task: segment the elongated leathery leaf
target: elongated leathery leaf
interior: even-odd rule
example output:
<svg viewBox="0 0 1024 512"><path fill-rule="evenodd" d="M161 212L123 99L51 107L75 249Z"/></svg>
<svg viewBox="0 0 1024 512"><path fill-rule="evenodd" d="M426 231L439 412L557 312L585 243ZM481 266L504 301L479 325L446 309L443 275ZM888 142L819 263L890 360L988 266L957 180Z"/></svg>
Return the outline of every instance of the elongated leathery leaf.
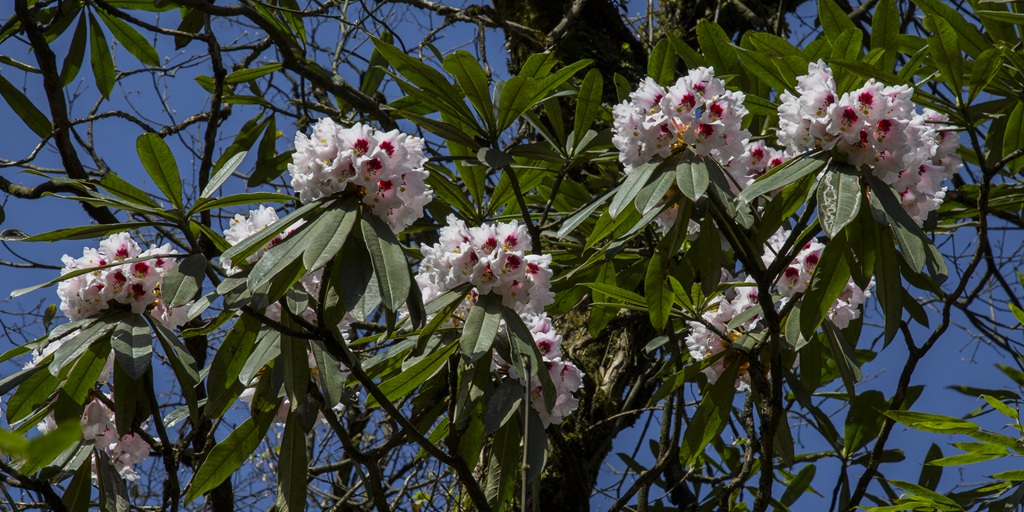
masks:
<svg viewBox="0 0 1024 512"><path fill-rule="evenodd" d="M831 238L835 237L843 228L857 217L860 209L862 197L858 173L855 168L847 164L833 161L822 178L817 190L819 221L826 234Z"/></svg>
<svg viewBox="0 0 1024 512"><path fill-rule="evenodd" d="M189 489L185 496L185 504L190 503L206 492L218 486L238 469L259 445L275 416L271 414L264 414L257 418L248 418L222 441L216 444L206 457L199 469L192 478Z"/></svg>
<svg viewBox="0 0 1024 512"><path fill-rule="evenodd" d="M369 253L384 307L392 311L397 311L405 301L408 295L411 282L407 261L396 237L384 221L375 215L365 213L361 216L360 223L366 247Z"/></svg>
<svg viewBox="0 0 1024 512"><path fill-rule="evenodd" d="M499 329L501 319L500 308L500 297L494 294L481 295L478 301L470 311L466 318L460 343L463 358L468 363L473 363L485 354L489 354Z"/></svg>
<svg viewBox="0 0 1024 512"><path fill-rule="evenodd" d="M737 362L728 366L715 383L709 385L692 419L688 424L680 448L680 459L685 467L693 466L702 454L708 443L722 432L728 420L729 414L732 409L732 398L735 392L735 383L740 366Z"/></svg>

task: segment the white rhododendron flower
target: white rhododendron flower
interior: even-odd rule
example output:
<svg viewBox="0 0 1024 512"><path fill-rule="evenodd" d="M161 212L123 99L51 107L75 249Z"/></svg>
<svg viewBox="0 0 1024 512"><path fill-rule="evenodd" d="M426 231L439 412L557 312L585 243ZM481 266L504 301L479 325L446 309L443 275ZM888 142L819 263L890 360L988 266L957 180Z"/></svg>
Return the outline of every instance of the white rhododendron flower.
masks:
<svg viewBox="0 0 1024 512"><path fill-rule="evenodd" d="M224 231L225 240L232 246L236 245L249 237L258 233L280 219L274 209L261 204L256 210L250 210L248 217L237 213L230 222L230 226ZM306 222L300 220L292 225L255 252L246 258L246 262L254 264L271 248L278 244ZM232 265L230 260L221 258L221 264L228 276L240 272L241 268Z"/></svg>
<svg viewBox="0 0 1024 512"><path fill-rule="evenodd" d="M376 215L385 220L394 232L399 233L423 216L423 208L432 198L432 192L425 182L430 173L422 168L427 159L423 153L423 140L394 130L386 133L359 123L344 129L329 118L322 118L315 124L311 136L296 133L293 162L288 165L292 186L299 196L301 202L306 203L341 192L359 194L363 203Z"/></svg>
<svg viewBox="0 0 1024 512"><path fill-rule="evenodd" d="M614 107L613 144L620 150L619 158L628 174L635 166L649 162L656 157L668 157L676 146L685 145L692 146L698 155L712 155L724 165L743 153L745 144L751 134L740 126L748 111L743 105L745 95L741 92L727 91L723 82L714 76L714 69L702 67L690 71L687 76L679 78L674 85L664 88L648 77L643 81L638 89L630 94L630 99Z"/></svg>
<svg viewBox="0 0 1024 512"><path fill-rule="evenodd" d="M733 343L741 334L740 330L730 331L728 325L734 317L758 304L758 295L756 287L747 285L731 289L728 295L720 295L713 300L708 310L701 315L705 323L688 320L689 332L684 341L691 356L696 361L702 361L717 354L730 349ZM711 383L716 382L729 365L740 359L736 364L741 364L735 386L738 391L747 391L750 387L749 365L740 353L733 351L719 358L712 364L702 371ZM739 327L744 331L757 331L760 315L756 315ZM746 282L753 284L752 279L747 278ZM720 337L719 333L726 334L727 338Z"/></svg>
<svg viewBox="0 0 1024 512"><path fill-rule="evenodd" d="M129 481L135 481L140 477L133 467L150 457L150 445L137 433L119 434L116 428L115 415L103 402L94 398L86 407L83 413L81 421L84 440L93 440L97 449L106 450L115 468L122 477ZM56 428L52 418L48 417L45 422L40 424L39 429L44 432Z"/></svg>
<svg viewBox="0 0 1024 512"><path fill-rule="evenodd" d="M146 260L99 269L61 281L58 285L58 295L61 299L60 310L72 321L92 317L107 309L113 304L128 305L133 313L140 314L152 308L153 316L173 329L181 326L186 320L187 305L173 310L168 309L160 299L160 285L166 272L176 264L176 258L164 257L179 254L169 244L142 250L128 232L122 232L111 236L101 242L98 249L88 248L83 249L83 256L77 259L64 254L62 275L78 270L102 266L130 259L152 257Z"/></svg>
<svg viewBox="0 0 1024 512"><path fill-rule="evenodd" d="M947 190L941 184L954 175L962 164L956 151L959 145L955 132L944 130L948 117L926 109L920 115L912 101L913 89L907 86L885 86L871 79L854 91L838 95L831 71L821 60L808 66L808 74L798 78L797 96L784 91L780 96L778 141L794 155L815 148L828 149L851 164L871 173L885 183L895 188L909 214L920 224L939 206Z"/></svg>
<svg viewBox="0 0 1024 512"><path fill-rule="evenodd" d="M441 229L438 244L422 247L423 259L420 263L416 279L423 293L423 301L428 301L446 291L467 283L472 284L478 294L495 293L501 297L503 304L521 313L542 313L544 307L552 303L554 296L550 289L550 255L527 254L532 240L526 228L515 221L469 228L452 214L447 217L448 225Z"/></svg>
<svg viewBox="0 0 1024 512"><path fill-rule="evenodd" d="M233 246L256 234L279 220L275 210L260 204L257 210L251 210L248 216L237 215L232 219L231 224L224 234L227 241ZM316 299L320 298L320 289L322 282L323 268L313 272L304 274L298 281L310 298ZM254 263L270 248L280 243L304 223L300 221L289 227L253 254L247 258L247 262ZM337 325L346 342L349 341L349 326L356 319L346 312ZM275 302L267 307L264 313L270 320L280 321L282 313L280 302ZM285 423L290 406L290 401L286 396L274 420L279 423ZM299 315L315 326L318 322L318 315L310 305ZM240 394L240 399L245 402L250 402L255 390L255 382ZM228 275L242 271L237 267L232 267L230 261L221 261ZM312 352L308 352L309 368L315 371L316 365ZM348 369L341 364L342 373L347 377ZM338 403L334 408L339 411L343 410Z"/></svg>
<svg viewBox="0 0 1024 512"><path fill-rule="evenodd" d="M783 297L781 303L784 304L797 294L805 292L815 271L825 244L813 239L803 247L792 262L788 265L775 284L779 294ZM874 284L873 277L866 289L860 289L851 277L836 302L830 308L826 316L839 328L847 328L850 321L860 317L860 307L871 295L871 289ZM766 265L770 265L790 234L788 230L780 229L769 240L762 259Z"/></svg>
<svg viewBox="0 0 1024 512"><path fill-rule="evenodd" d="M421 247L423 257L416 276L424 301L428 301L448 291L468 283L474 286L452 316L465 318L481 294L494 293L501 297L503 305L517 311L530 331L555 386L555 405L550 414L546 409L539 377L532 377L530 382L531 406L537 411L545 425L556 424L578 407L578 401L573 395L582 385L583 374L575 365L562 359L561 338L543 308L552 303L554 295L550 290L550 256L530 254L531 238L526 227L515 221L509 223L487 224L477 227L467 227L465 222L449 214L446 226L440 230L438 244ZM526 385L525 379L494 351L493 368Z"/></svg>

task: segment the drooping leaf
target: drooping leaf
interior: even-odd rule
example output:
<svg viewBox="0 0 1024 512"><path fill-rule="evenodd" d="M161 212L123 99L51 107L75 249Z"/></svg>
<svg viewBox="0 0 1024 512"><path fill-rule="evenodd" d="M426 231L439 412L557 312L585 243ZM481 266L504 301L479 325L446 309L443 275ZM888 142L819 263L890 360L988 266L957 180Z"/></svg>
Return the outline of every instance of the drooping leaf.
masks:
<svg viewBox="0 0 1024 512"><path fill-rule="evenodd" d="M741 365L737 362L728 366L715 383L709 385L683 435L682 443L680 447L680 460L685 467L692 467L702 455L705 447L722 432L727 423L732 406L732 399L735 392L735 382Z"/></svg>
<svg viewBox="0 0 1024 512"><path fill-rule="evenodd" d="M407 261L399 243L394 234L384 221L375 215L364 213L360 218L361 230L374 270L383 305L391 311L397 311L405 301L408 295L411 284Z"/></svg>
<svg viewBox="0 0 1024 512"><path fill-rule="evenodd" d="M591 128L601 106L601 96L603 89L603 81L601 73L597 69L593 69L588 72L580 86L576 105L573 128L574 138L571 152L575 153L585 133Z"/></svg>
<svg viewBox="0 0 1024 512"><path fill-rule="evenodd" d="M177 208L183 208L181 178L173 155L170 149L160 136L154 133L144 133L137 138L136 145L141 162L154 183Z"/></svg>
<svg viewBox="0 0 1024 512"><path fill-rule="evenodd" d="M242 423L223 440L216 444L209 452L190 482L189 489L184 498L185 505L190 503L203 494L215 488L232 475L248 458L264 439L265 434L273 420L274 415L266 414L255 418L248 418Z"/></svg>
<svg viewBox="0 0 1024 512"><path fill-rule="evenodd" d="M460 341L461 352L466 363L473 363L486 354L490 354L494 340L497 335L501 321L500 306L500 297L492 293L480 296L477 302L470 311L465 320Z"/></svg>
<svg viewBox="0 0 1024 512"><path fill-rule="evenodd" d="M152 356L152 333L149 326L140 315L127 315L115 327L111 336L111 345L117 362L132 380L139 380L150 367Z"/></svg>
<svg viewBox="0 0 1024 512"><path fill-rule="evenodd" d="M96 85L103 97L108 99L113 89L115 77L115 70L113 61L106 38L99 23L90 12L89 17L90 29L89 33L90 37L90 43L89 41L92 68Z"/></svg>
<svg viewBox="0 0 1024 512"><path fill-rule="evenodd" d="M116 39L126 50L134 56L142 63L148 66L160 66L160 57L156 50L149 41L127 23L109 14L103 8L94 10L99 14L101 19Z"/></svg>
<svg viewBox="0 0 1024 512"><path fill-rule="evenodd" d="M207 265L206 257L202 254L193 254L180 261L165 273L161 286L161 298L169 308L181 307L198 297L201 291Z"/></svg>
<svg viewBox="0 0 1024 512"><path fill-rule="evenodd" d="M50 134L52 126L48 118L19 90L5 78L0 75L0 96L2 96L8 105L33 132L40 137L46 137Z"/></svg>
<svg viewBox="0 0 1024 512"><path fill-rule="evenodd" d="M834 161L823 176L817 190L819 221L826 234L831 238L836 237L840 231L857 217L860 209L862 194L857 170L852 166Z"/></svg>
<svg viewBox="0 0 1024 512"><path fill-rule="evenodd" d="M67 54L63 62L60 74L61 81L64 86L68 86L76 77L82 65L87 42L88 31L86 23L86 17L81 14Z"/></svg>
<svg viewBox="0 0 1024 512"><path fill-rule="evenodd" d="M280 454L277 479L277 496L276 509L282 512L301 511L306 510L307 481L307 457L306 434L301 425L298 413L293 410L288 414L281 440Z"/></svg>

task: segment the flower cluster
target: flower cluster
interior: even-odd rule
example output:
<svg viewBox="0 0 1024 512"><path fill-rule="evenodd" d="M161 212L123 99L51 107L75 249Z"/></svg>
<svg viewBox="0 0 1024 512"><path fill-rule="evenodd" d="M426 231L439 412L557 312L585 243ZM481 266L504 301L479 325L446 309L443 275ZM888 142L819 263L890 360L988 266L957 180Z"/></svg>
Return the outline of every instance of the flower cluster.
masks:
<svg viewBox="0 0 1024 512"><path fill-rule="evenodd" d="M675 84L665 89L648 76L637 90L630 94L630 99L614 107L613 144L620 150L619 158L628 173L637 165L649 162L656 157L667 157L675 147L682 145L692 146L697 154L713 156L724 164L743 153L745 143L751 135L741 127L742 119L748 112L743 103L745 96L742 92L727 91L724 82L714 76L714 69L701 67L690 71L687 76L679 78Z"/></svg>
<svg viewBox="0 0 1024 512"><path fill-rule="evenodd" d="M359 123L344 129L329 118L322 118L314 126L312 136L296 133L293 162L287 166L292 178L291 184L302 202L306 203L341 192L357 193L374 214L384 219L395 233L402 231L423 215L423 208L432 198L432 192L424 181L430 174L422 168L426 160L422 150L423 141L395 130L385 133Z"/></svg>
<svg viewBox="0 0 1024 512"><path fill-rule="evenodd" d="M561 423L564 417L576 409L579 402L573 395L582 385L583 374L575 365L562 359L561 339L543 308L554 300L550 288L550 256L526 254L532 243L528 230L517 222L471 227L450 214L437 244L421 247L423 255L416 278L424 299L429 300L468 282L474 286L456 312L460 316L467 314L480 294L494 293L500 296L504 305L517 311L529 328L555 387L556 398L553 411L546 410L540 378L534 376L530 380L531 405L539 414L545 426ZM524 384L526 380L494 351L493 359L495 369Z"/></svg>
<svg viewBox="0 0 1024 512"><path fill-rule="evenodd" d="M756 179L772 168L784 163L788 156L782 151L765 145L763 141L746 144L742 153L731 160L725 168L732 176L735 181L736 188L741 189L746 188Z"/></svg>
<svg viewBox="0 0 1024 512"><path fill-rule="evenodd" d="M733 318L758 304L757 289L749 284L732 289L727 295L721 295L712 301L708 310L701 315L704 322L688 321L689 331L685 341L688 351L695 361L702 361L731 348L734 341L741 336L740 330L731 330L727 327ZM749 391L751 380L749 362L736 360L741 355L733 350L720 358L702 371L713 384L731 363L741 364L735 386L738 391ZM760 318L760 313L751 318L740 327L744 331L752 331L757 329ZM724 272L723 280L728 280L732 277ZM747 277L746 282L752 284L753 280Z"/></svg>
<svg viewBox="0 0 1024 512"><path fill-rule="evenodd" d="M85 440L93 440L97 449L106 450L116 469L122 477L133 482L139 478L133 467L148 458L150 454L150 445L137 433L127 433L122 435L117 432L114 413L101 401L95 399L86 406L81 421L84 436ZM48 417L45 423L40 424L40 430L47 431L54 427L52 418Z"/></svg>
<svg viewBox="0 0 1024 512"><path fill-rule="evenodd" d="M553 423L558 424L578 407L579 401L573 394L581 388L584 374L572 363L562 359L561 346L562 337L556 332L547 313L537 314L525 313L522 318L532 334L534 342L542 356L549 376L554 386L555 402L551 412L547 411L544 399L542 382L538 376L531 377L529 385L531 400L531 406L537 412L545 427ZM526 386L525 379L495 351L493 355L493 368Z"/></svg>
<svg viewBox="0 0 1024 512"><path fill-rule="evenodd" d="M250 210L248 217L238 214L230 221L230 225L224 232L225 240L232 246L236 245L249 237L258 233L280 219L274 209L261 204L256 210ZM246 262L254 264L272 247L278 244L286 237L300 227L305 222L300 220L270 241L264 246L246 258ZM241 268L232 265L230 260L221 258L221 264L228 276L240 272Z"/></svg>
<svg viewBox="0 0 1024 512"><path fill-rule="evenodd" d="M805 292L816 269L825 245L814 239L805 245L783 272L775 284L784 304L797 294ZM827 316L838 328L846 328L852 320L859 318L861 305L871 296L872 280L865 289L859 288L851 278L835 303L829 309ZM788 230L781 229L770 238L762 259L766 265L771 265L790 234Z"/></svg>
<svg viewBox="0 0 1024 512"><path fill-rule="evenodd" d="M469 228L452 214L447 217L448 225L441 229L438 244L421 247L423 256L416 279L423 293L424 300L428 300L465 283L471 283L479 294L495 293L501 296L503 304L521 313L541 313L544 307L553 302L553 294L550 290L550 256L527 254L532 242L526 228L515 221Z"/></svg>
<svg viewBox="0 0 1024 512"><path fill-rule="evenodd" d="M780 96L778 141L791 152L796 153L815 148L829 149L853 165L863 167L887 184L895 187L909 213L920 224L937 207L946 193L942 183L956 172L962 163L955 152L958 146L955 134L938 130L949 120L946 116L927 110L919 115L912 100L913 89L907 86L884 86L871 78L858 89L839 96L831 71L823 61L809 64L808 74L798 78L797 96L784 91Z"/></svg>
<svg viewBox="0 0 1024 512"><path fill-rule="evenodd" d="M133 313L140 314L151 308L154 317L172 328L180 327L186 320L186 307L171 309L166 307L160 299L160 287L164 274L177 263L174 258L164 257L177 254L168 243L160 247L152 246L144 252L127 231L112 235L100 243L98 248L84 248L82 257L76 259L66 254L61 258L64 265L62 275L78 270L93 268L97 269L62 281L58 284L58 295L61 299L60 310L72 321L92 317L107 309L113 304L128 305ZM135 258L150 258L143 261L101 268L95 268Z"/></svg>
<svg viewBox="0 0 1024 512"><path fill-rule="evenodd" d="M255 210L251 210L247 216L236 214L224 234L226 241L233 246L254 235L278 221L279 217L274 209L261 205ZM289 227L247 258L248 263L254 263L262 257L267 250L280 243L303 225L304 221L299 221ZM319 298L323 269L303 275L299 280L307 294L314 299ZM280 304L275 303L267 307L266 315L274 320L280 320ZM347 313L338 324L343 334L347 334L348 326L354 319ZM315 324L318 317L312 308L308 307L301 315L308 321ZM239 272L240 268L232 266L231 262L227 260L222 260L221 264L228 275Z"/></svg>

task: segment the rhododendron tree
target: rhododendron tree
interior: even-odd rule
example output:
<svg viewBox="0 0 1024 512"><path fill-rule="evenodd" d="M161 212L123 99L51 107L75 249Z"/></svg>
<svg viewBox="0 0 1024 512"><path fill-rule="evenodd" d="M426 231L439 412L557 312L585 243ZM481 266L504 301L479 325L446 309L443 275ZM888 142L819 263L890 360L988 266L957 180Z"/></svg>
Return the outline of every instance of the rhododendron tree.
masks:
<svg viewBox="0 0 1024 512"><path fill-rule="evenodd" d="M505 2L463 8L431 2L340 3L83 0L15 2L0 32L0 92L14 143L0 145L2 204L5 285L23 314L0 313L7 343L0 358L0 508L64 510L563 510L1011 510L1023 504L1019 420L1024 363L1014 336L1024 318L1014 263L1020 258L1024 104L1018 6L995 2L951 6L936 0L881 0L850 9L819 0L814 27L785 32L804 16L781 5L727 3L688 34L652 11L644 34L628 34L621 46L636 62L568 58L581 30L616 12L610 1L571 2L557 26L512 20ZM963 371L961 350L968 341L975 360L998 363L998 372ZM763 30L735 31L732 14ZM506 34L509 55L485 36ZM964 465L956 482L940 468ZM466 46L438 36L443 33L473 40ZM492 69L495 55L510 62L507 70ZM977 401L959 411L959 394Z"/></svg>

